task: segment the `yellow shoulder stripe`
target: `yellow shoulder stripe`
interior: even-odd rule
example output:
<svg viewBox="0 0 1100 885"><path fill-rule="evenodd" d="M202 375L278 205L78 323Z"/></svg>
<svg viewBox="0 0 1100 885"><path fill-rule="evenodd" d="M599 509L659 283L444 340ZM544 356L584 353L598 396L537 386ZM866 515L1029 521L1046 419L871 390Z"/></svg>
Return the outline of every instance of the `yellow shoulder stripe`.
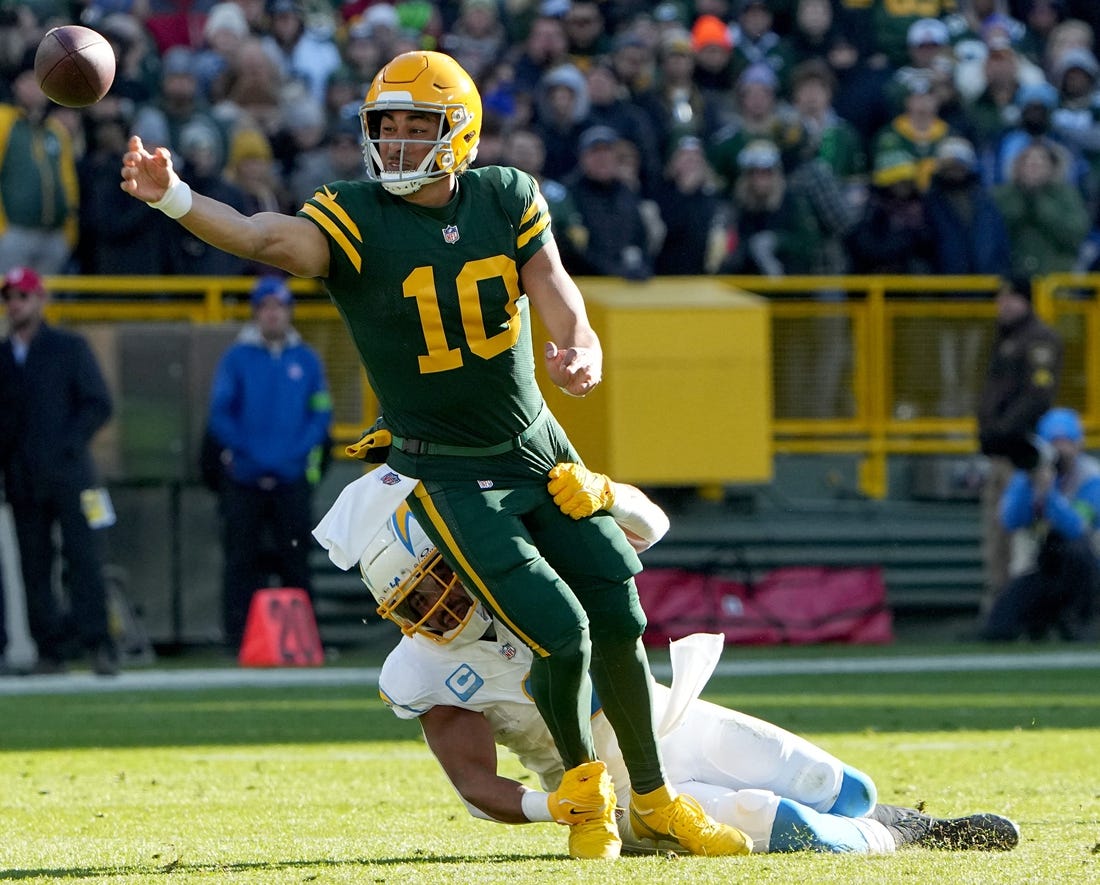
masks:
<svg viewBox="0 0 1100 885"><path fill-rule="evenodd" d="M541 193L537 191L535 200L525 212L520 222L521 233L517 239L517 248L523 248L532 238L545 229L550 222L549 207ZM535 222L527 230L523 229L533 221Z"/></svg>
<svg viewBox="0 0 1100 885"><path fill-rule="evenodd" d="M358 251L348 238L343 230L339 228L335 222L319 208L311 203L305 203L301 211L310 217L326 231L343 251L357 272L361 271L361 257Z"/></svg>

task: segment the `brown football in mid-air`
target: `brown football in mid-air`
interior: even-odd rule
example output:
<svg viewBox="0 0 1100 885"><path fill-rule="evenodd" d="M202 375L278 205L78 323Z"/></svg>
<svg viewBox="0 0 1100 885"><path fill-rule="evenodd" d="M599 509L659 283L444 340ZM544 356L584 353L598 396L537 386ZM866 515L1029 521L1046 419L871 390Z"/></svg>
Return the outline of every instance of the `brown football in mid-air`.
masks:
<svg viewBox="0 0 1100 885"><path fill-rule="evenodd" d="M68 25L53 28L45 34L36 51L34 65L35 77L40 88L54 103L71 108L86 107L102 99L112 84L117 66L114 51L107 39L94 30L79 25Z"/></svg>

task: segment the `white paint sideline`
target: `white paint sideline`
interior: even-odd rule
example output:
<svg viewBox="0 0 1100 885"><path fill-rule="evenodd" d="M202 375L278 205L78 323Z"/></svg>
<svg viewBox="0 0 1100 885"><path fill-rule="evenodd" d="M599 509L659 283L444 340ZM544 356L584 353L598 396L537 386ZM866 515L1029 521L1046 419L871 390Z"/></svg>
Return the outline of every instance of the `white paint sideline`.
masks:
<svg viewBox="0 0 1100 885"><path fill-rule="evenodd" d="M136 691L188 691L245 687L274 688L288 687L359 686L372 690L377 687L380 668L322 667L318 668L280 668L276 669L226 668L155 670L125 670L115 677L101 677L85 672L54 676L22 676L0 677L0 696L97 693ZM990 671L1100 668L1100 651L1064 651L1058 652L939 655L925 655L908 657L832 658L777 661L722 661L715 670L716 675L726 677L788 675L816 675L850 673L903 673L973 671ZM655 678L668 679L672 674L667 664L653 664Z"/></svg>

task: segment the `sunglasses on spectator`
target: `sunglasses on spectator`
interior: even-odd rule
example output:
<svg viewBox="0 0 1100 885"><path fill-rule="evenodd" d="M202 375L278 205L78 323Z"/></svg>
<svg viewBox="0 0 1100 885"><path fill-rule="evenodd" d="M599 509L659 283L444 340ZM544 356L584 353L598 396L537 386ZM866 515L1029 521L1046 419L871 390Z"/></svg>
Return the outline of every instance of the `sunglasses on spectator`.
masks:
<svg viewBox="0 0 1100 885"><path fill-rule="evenodd" d="M5 303L14 300L26 300L30 298L32 293L25 292L20 290L10 289L12 290L6 290L0 293L0 300L3 300Z"/></svg>

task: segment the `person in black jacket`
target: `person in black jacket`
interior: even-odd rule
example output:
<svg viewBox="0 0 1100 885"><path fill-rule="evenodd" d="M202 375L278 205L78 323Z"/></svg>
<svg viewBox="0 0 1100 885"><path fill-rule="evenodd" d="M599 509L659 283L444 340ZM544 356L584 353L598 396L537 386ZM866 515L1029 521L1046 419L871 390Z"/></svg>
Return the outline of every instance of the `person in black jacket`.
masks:
<svg viewBox="0 0 1100 885"><path fill-rule="evenodd" d="M570 273L580 275L617 276L636 281L647 279L653 275L652 259L648 249L647 231L638 194L621 180L618 156L614 150L622 137L613 128L599 124L584 130L579 141L580 158L579 169L564 182L587 232L584 242L560 242L563 263Z"/></svg>
<svg viewBox="0 0 1100 885"><path fill-rule="evenodd" d="M7 500L12 507L18 538L26 596L29 627L38 651L37 673L63 672L70 630L92 656L94 672L104 676L118 673L117 653L109 633L102 562L102 537L96 529L113 521L96 478L89 447L92 437L111 417L112 405L108 389L90 347L81 336L51 327L42 317L48 294L36 271L18 266L5 275L0 292L9 323L9 337L0 344L0 456ZM54 556L53 528L60 525L70 604L67 618L61 614L52 586Z"/></svg>
<svg viewBox="0 0 1100 885"><path fill-rule="evenodd" d="M1015 470L1033 470L1041 465L1042 445L1034 434L1039 420L1054 404L1062 362L1063 344L1059 334L1035 315L1031 305L1032 289L1029 278L1012 277L1004 280L996 296L997 324L985 381L979 396L977 418L981 452L990 458L990 471L982 489L983 560L985 565L985 593L982 604L983 614L987 612L995 595L1008 581L1009 539L1001 525L999 515L1000 501Z"/></svg>

